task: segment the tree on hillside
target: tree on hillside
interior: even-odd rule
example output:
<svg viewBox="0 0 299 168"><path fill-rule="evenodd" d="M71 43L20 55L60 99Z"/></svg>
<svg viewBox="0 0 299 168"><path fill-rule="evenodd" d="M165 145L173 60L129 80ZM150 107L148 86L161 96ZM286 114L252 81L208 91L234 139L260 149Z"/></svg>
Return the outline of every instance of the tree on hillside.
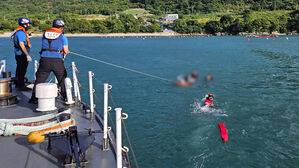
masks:
<svg viewBox="0 0 299 168"><path fill-rule="evenodd" d="M174 21L175 26L174 27L174 31L178 32L179 33L186 33L187 25L186 20L180 19Z"/></svg>
<svg viewBox="0 0 299 168"><path fill-rule="evenodd" d="M104 22L103 21L95 20L93 21L92 22L93 26L94 24L93 31L96 33L109 33L110 32L107 27L106 27Z"/></svg>
<svg viewBox="0 0 299 168"><path fill-rule="evenodd" d="M285 33L289 30L287 30L288 19L286 15L283 15L278 18L279 27L278 31L281 33Z"/></svg>
<svg viewBox="0 0 299 168"><path fill-rule="evenodd" d="M255 33L260 32L261 32L263 28L262 25L262 20L260 19L256 19L251 22L252 28L252 32L257 32Z"/></svg>
<svg viewBox="0 0 299 168"><path fill-rule="evenodd" d="M243 19L245 23L249 23L250 19L250 16L252 12L250 11L252 10L244 10L244 11L242 15Z"/></svg>
<svg viewBox="0 0 299 168"><path fill-rule="evenodd" d="M232 24L234 20L232 16L230 15L225 15L221 17L220 22L222 25L224 33L225 32L230 32L230 27Z"/></svg>
<svg viewBox="0 0 299 168"><path fill-rule="evenodd" d="M111 17L113 18L110 18L106 20L105 21L107 29L112 33L122 33L126 31L124 24L121 21L121 20L115 17Z"/></svg>
<svg viewBox="0 0 299 168"><path fill-rule="evenodd" d="M214 34L218 32L222 32L223 29L221 23L217 21L210 21L206 23L205 28L206 33Z"/></svg>
<svg viewBox="0 0 299 168"><path fill-rule="evenodd" d="M276 21L270 21L269 33L271 33L275 31L279 31L279 23Z"/></svg>
<svg viewBox="0 0 299 168"><path fill-rule="evenodd" d="M288 29L291 31L297 31L298 34L299 30L299 10L297 10L293 12L290 14L291 17L288 22Z"/></svg>
<svg viewBox="0 0 299 168"><path fill-rule="evenodd" d="M48 30L51 28L51 25L47 24L40 24L39 26L39 30L43 31Z"/></svg>
<svg viewBox="0 0 299 168"><path fill-rule="evenodd" d="M271 26L271 24L269 20L262 18L260 22L261 22L261 24L262 28L260 32L271 32L269 30Z"/></svg>
<svg viewBox="0 0 299 168"><path fill-rule="evenodd" d="M132 16L133 15L122 14L121 16L120 14L120 19L123 24L124 24L125 30L127 32L133 33L137 33L140 32L140 25L139 21Z"/></svg>
<svg viewBox="0 0 299 168"><path fill-rule="evenodd" d="M0 30L1 30L11 31L15 28L17 27L14 27L12 23L9 21L0 21Z"/></svg>
<svg viewBox="0 0 299 168"><path fill-rule="evenodd" d="M229 32L235 35L236 34L240 33L238 32L243 32L244 30L244 25L245 27L244 23L244 21L243 23L240 19L236 19L232 24L229 29L230 30Z"/></svg>

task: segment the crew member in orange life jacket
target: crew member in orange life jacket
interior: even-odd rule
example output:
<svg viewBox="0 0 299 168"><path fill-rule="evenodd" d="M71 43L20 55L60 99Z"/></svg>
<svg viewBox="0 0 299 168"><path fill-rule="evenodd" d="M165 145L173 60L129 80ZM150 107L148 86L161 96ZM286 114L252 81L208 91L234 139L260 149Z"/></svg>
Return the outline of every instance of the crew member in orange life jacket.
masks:
<svg viewBox="0 0 299 168"><path fill-rule="evenodd" d="M64 81L67 75L66 70L64 66L64 61L65 55L69 53L68 42L68 41L65 35L63 34L64 24L63 20L59 19L54 19L56 20L53 20L52 28L50 30L46 30L43 35L42 40L42 48L40 52L41 56L38 70L36 74L36 79L33 90L31 99L30 99L29 103L37 104L37 99L35 96L35 91L36 85L40 83L44 83L47 79L50 73L52 72L54 73L56 77L58 82L58 86L60 87L60 95L64 98L66 98L65 86Z"/></svg>
<svg viewBox="0 0 299 168"><path fill-rule="evenodd" d="M17 79L16 86L20 91L31 90L25 86L24 80L28 65L28 61L29 62L33 61L29 54L30 53L30 49L31 47L29 37L27 33L27 29L28 30L31 23L30 19L29 18L21 17L18 21L19 26L11 35L12 40L13 38L15 57L17 65L16 70L16 75L15 75Z"/></svg>
<svg viewBox="0 0 299 168"><path fill-rule="evenodd" d="M210 95L209 93L205 101L204 105L208 107L213 107L214 106L213 101L213 94L210 93Z"/></svg>

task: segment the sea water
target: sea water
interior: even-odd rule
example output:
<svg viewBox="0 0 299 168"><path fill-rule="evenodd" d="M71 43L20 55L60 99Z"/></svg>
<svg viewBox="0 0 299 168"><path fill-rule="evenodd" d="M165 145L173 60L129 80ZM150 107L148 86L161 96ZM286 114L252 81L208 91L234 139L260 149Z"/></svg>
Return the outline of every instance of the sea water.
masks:
<svg viewBox="0 0 299 168"><path fill-rule="evenodd" d="M77 77L82 85L81 91L83 99L88 103L88 77L87 72L91 69L95 74L94 86L99 100L95 98L96 110L102 113L103 88L102 83L107 82L113 86L111 92L115 104L110 100L109 105L113 107L122 107L124 112L128 113L129 118L125 121L139 166L143 168L199 168L232 167L236 168L245 167L298 167L299 163L299 36L291 36L275 38L253 38L249 41L244 37L204 37L170 38L166 37L156 38L69 38L69 47L71 51L104 61L175 81L177 76L198 71L199 77L196 83L189 87L177 87L173 83L131 72L83 58L72 54L68 55L65 61L66 68L70 66L74 60L80 72ZM0 53L1 59L7 59L7 70L15 72L15 62L12 41L3 37L0 41ZM208 93L214 93L215 110L202 110L201 100ZM41 38L32 38L32 47L31 56L35 59L39 59L38 52L41 46ZM228 139L226 143L222 142L218 122L224 123L228 131ZM32 81L33 71L33 63L29 63L27 75ZM203 79L206 74L212 74L215 79L207 84ZM114 119L114 112L110 113Z"/></svg>

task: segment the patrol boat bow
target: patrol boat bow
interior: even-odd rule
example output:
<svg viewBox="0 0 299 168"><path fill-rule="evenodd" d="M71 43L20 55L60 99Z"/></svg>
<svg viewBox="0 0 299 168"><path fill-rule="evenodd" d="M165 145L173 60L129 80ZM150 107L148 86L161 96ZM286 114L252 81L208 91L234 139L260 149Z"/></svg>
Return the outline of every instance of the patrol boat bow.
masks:
<svg viewBox="0 0 299 168"><path fill-rule="evenodd" d="M92 85L93 73L89 71L89 80L90 106L81 101L78 80L76 74L76 68L75 63L72 63L74 88L76 103L70 107L61 99L57 97L54 105L56 110L41 112L36 111L37 106L27 103L31 95L31 91L19 91L11 85L11 78L5 75L5 61L1 61L1 67L0 71L3 75L0 82L0 135L1 157L2 163L1 167L17 168L22 167L36 168L37 167L67 167L114 168L131 167L128 155L128 148L122 146L121 133L121 124L122 120L127 118L127 114L121 112L122 108L115 108L116 114L116 138L113 130L108 125L108 111L112 109L108 105L108 95L109 91L112 87L108 84L104 84L104 113L103 117L94 109L93 98L94 90ZM39 105L39 108L47 108L52 103ZM19 98L14 101L10 100L11 96ZM68 100L68 104L72 104L72 100Z"/></svg>

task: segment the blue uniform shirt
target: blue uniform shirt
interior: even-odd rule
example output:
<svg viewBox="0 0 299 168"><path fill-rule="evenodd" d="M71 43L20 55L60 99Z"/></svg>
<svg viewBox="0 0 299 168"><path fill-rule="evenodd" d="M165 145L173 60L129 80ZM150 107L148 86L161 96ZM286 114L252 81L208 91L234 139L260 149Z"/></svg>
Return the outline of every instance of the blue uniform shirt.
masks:
<svg viewBox="0 0 299 168"><path fill-rule="evenodd" d="M25 46L29 45L27 43L25 31L24 33L22 30L18 30L20 31L17 31L14 37L14 43L18 46L19 46L19 42L24 42ZM21 48L16 48L16 47L14 48L15 54L16 55L20 55L24 54ZM30 48L28 47L26 47L28 53L30 52Z"/></svg>
<svg viewBox="0 0 299 168"><path fill-rule="evenodd" d="M60 35L62 36L63 44L63 46L68 46L68 41L65 35L64 34Z"/></svg>
<svg viewBox="0 0 299 168"><path fill-rule="evenodd" d="M68 41L65 35L63 34L61 34L57 39L53 40L52 39L51 45L51 49L62 50L63 50L63 46L68 46ZM54 58L63 58L63 55L61 53L53 51L44 51L41 53L41 57ZM48 39L45 38L45 34L42 39L42 49L48 49L50 46Z"/></svg>

